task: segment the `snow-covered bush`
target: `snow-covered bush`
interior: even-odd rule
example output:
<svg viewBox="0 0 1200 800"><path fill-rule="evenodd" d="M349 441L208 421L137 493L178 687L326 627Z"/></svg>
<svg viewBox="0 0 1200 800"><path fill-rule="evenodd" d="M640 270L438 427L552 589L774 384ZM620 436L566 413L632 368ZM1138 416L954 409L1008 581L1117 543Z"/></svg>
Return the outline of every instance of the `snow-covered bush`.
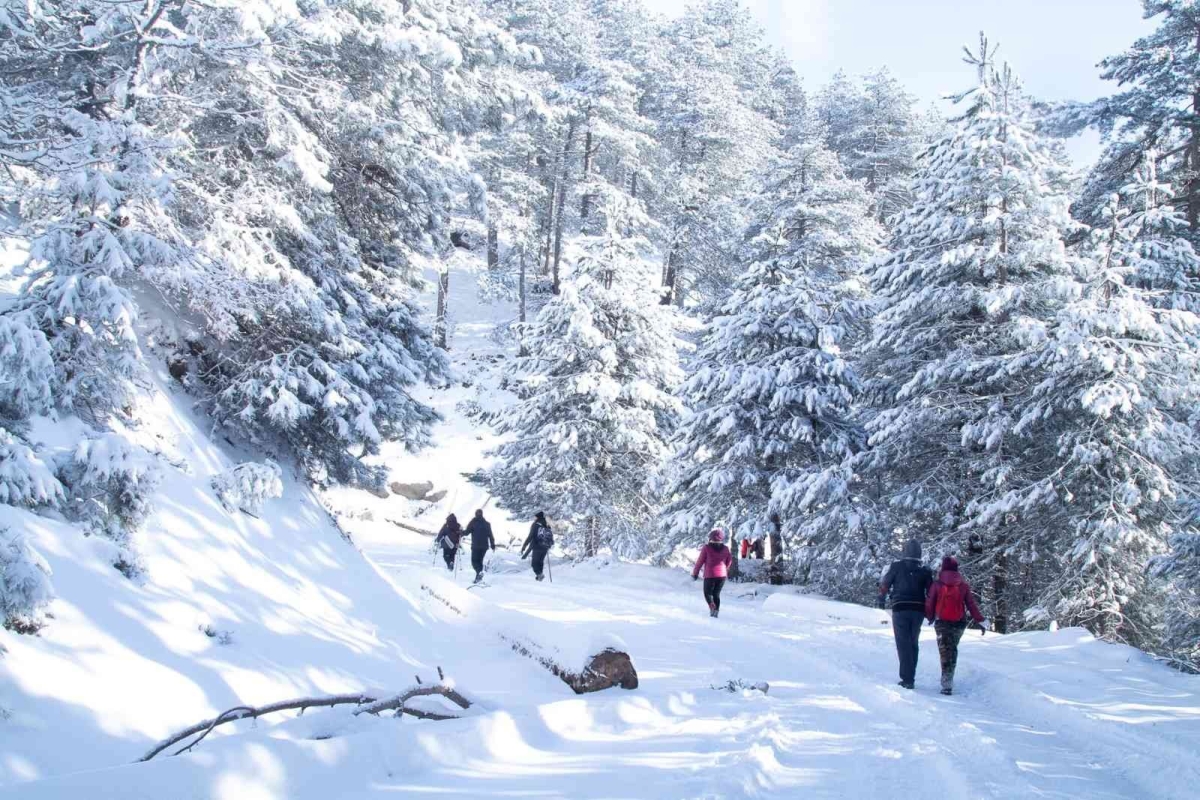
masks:
<svg viewBox="0 0 1200 800"><path fill-rule="evenodd" d="M4 613L4 627L19 633L34 633L43 625L43 610L55 597L50 580L51 570L47 562L30 544L24 534L0 527L0 612Z"/></svg>
<svg viewBox="0 0 1200 800"><path fill-rule="evenodd" d="M22 506L55 505L63 498L63 487L49 466L23 441L7 429L0 427L0 503Z"/></svg>
<svg viewBox="0 0 1200 800"><path fill-rule="evenodd" d="M59 477L68 490L66 509L69 515L85 524L91 532L111 539L125 550L131 546L130 536L141 526L152 510L151 496L158 483L158 469L149 453L129 442L119 434L110 432L82 441L59 470ZM125 552L116 564L124 563L136 572L136 558Z"/></svg>
<svg viewBox="0 0 1200 800"><path fill-rule="evenodd" d="M231 513L239 509L255 516L261 515L265 500L281 497L283 491L282 472L279 466L271 459L264 462L245 462L215 476L211 479L211 485L226 510Z"/></svg>

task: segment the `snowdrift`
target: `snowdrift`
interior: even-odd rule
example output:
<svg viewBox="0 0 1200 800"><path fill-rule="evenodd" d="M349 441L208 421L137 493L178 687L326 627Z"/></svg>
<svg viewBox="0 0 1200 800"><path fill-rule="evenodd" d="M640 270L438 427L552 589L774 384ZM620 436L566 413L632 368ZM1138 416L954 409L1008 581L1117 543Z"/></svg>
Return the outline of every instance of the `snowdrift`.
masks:
<svg viewBox="0 0 1200 800"><path fill-rule="evenodd" d="M134 761L157 740L180 728L240 703L255 704L314 694L404 688L418 675L436 677L435 651L428 639L429 618L416 598L399 590L341 534L311 491L282 470L282 497L266 500L257 518L235 508L225 510L211 483L241 460L215 443L186 409L187 397L175 394L162 374L143 396L138 429L128 435L156 453L161 479L153 498L154 510L136 541L145 574L131 581L113 567L113 546L105 539L85 536L80 528L7 506L0 507L0 525L23 532L49 563L57 599L51 606L49 624L35 636L0 631L0 704L8 717L0 722L0 784ZM65 420L39 423L30 436L54 447L80 435L79 426Z"/></svg>

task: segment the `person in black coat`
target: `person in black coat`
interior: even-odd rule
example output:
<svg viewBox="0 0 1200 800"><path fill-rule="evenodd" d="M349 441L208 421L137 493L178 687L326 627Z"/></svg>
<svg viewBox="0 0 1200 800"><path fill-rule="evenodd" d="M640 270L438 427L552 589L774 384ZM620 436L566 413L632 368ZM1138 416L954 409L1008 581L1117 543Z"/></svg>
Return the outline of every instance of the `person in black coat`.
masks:
<svg viewBox="0 0 1200 800"><path fill-rule="evenodd" d="M521 554L522 560L532 554L532 567L535 574L535 579L539 581L543 580L543 569L546 556L553 543L553 534L547 523L543 512L539 511L535 516L535 520L523 545Z"/></svg>
<svg viewBox="0 0 1200 800"><path fill-rule="evenodd" d="M933 582L933 572L922 564L922 551L919 541L911 540L904 545L902 559L892 564L880 583L878 602L879 608L884 608L889 592L892 600L892 624L899 661L899 685L907 689L913 689L919 653L919 635L924 618L926 597Z"/></svg>
<svg viewBox="0 0 1200 800"><path fill-rule="evenodd" d="M484 557L488 550L495 550L495 543L490 523L484 518L482 510L476 510L473 519L467 524L466 533L471 536L472 548L472 566L476 573L475 580L477 584L482 578Z"/></svg>
<svg viewBox="0 0 1200 800"><path fill-rule="evenodd" d="M435 540L435 545L440 544L443 550L443 556L448 570L454 570L454 562L462 535L463 531L454 514L450 514Z"/></svg>

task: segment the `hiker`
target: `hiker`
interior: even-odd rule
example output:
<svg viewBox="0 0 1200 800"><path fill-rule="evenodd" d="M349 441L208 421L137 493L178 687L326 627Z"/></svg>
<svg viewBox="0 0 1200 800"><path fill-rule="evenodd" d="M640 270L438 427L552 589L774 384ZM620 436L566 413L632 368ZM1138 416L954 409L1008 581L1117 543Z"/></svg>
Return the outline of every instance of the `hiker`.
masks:
<svg viewBox="0 0 1200 800"><path fill-rule="evenodd" d="M763 560L765 555L765 537L760 536L755 539L752 545L752 550L754 559L759 560Z"/></svg>
<svg viewBox="0 0 1200 800"><path fill-rule="evenodd" d="M982 615L969 585L958 571L958 561L952 556L947 555L943 558L940 572L925 602L925 618L934 624L936 633L941 664L941 693L947 696L952 694L959 642L967 626L967 612L985 635L989 625Z"/></svg>
<svg viewBox="0 0 1200 800"><path fill-rule="evenodd" d="M770 585L783 585L783 563L784 543L781 518L777 512L772 512L769 517L770 566L768 570L768 578Z"/></svg>
<svg viewBox="0 0 1200 800"><path fill-rule="evenodd" d="M747 537L742 539L740 550L740 559L747 559L750 551L751 545L750 539Z"/></svg>
<svg viewBox="0 0 1200 800"><path fill-rule="evenodd" d="M705 600L710 609L710 617L719 617L721 591L726 581L729 566L732 561L732 553L724 544L724 532L715 528L709 535L709 542L702 548L693 570L693 580L697 580L703 567L703 592Z"/></svg>
<svg viewBox="0 0 1200 800"><path fill-rule="evenodd" d="M478 583L482 580L484 556L489 549L495 551L495 543L490 523L484 518L482 510L476 510L473 518L468 524L465 532L471 536L472 548L471 562L476 574L474 582Z"/></svg>
<svg viewBox="0 0 1200 800"><path fill-rule="evenodd" d="M878 602L878 608L884 608L890 590L892 601L892 623L896 647L899 659L899 685L910 690L914 688L915 676L919 653L919 637L923 619L926 615L926 596L933 579L932 571L921 563L922 555L920 543L914 539L907 542L904 546L901 559L891 565L880 583Z"/></svg>
<svg viewBox="0 0 1200 800"><path fill-rule="evenodd" d="M450 513L435 540L435 546L440 544L443 551L443 557L448 570L453 571L456 557L463 530L455 515Z"/></svg>
<svg viewBox="0 0 1200 800"><path fill-rule="evenodd" d="M531 564L537 581L543 581L543 569L546 556L554 542L552 530L547 524L544 512L538 511L529 533L522 547L521 558L525 558L532 555Z"/></svg>

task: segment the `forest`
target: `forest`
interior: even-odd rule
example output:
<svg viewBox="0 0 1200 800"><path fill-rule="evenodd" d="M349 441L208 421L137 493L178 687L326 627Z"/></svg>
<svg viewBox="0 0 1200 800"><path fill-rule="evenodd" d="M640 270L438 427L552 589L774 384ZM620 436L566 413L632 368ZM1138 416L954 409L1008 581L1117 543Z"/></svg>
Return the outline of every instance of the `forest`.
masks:
<svg viewBox="0 0 1200 800"><path fill-rule="evenodd" d="M1143 0L1154 31L1096 66L1112 93L1094 102L1045 102L1027 94L1000 41L946 42L946 61L962 60L966 84L950 117L922 105L886 68L807 83L736 0L701 0L673 19L624 0L0 0L0 195L5 233L30 243L16 283L0 292L0 504L54 511L113 542L131 576L140 568L130 536L144 521L156 479L151 457L112 433L134 425L131 401L147 370L165 365L222 438L256 449L318 486L382 487L388 471L375 457L386 442L426 449L438 415L414 389L450 382L456 285L446 264L461 253L477 259L480 284L519 309L502 333L517 351L505 377L517 400L492 422L505 438L476 477L515 515L546 511L569 552L664 563L720 525L735 536L760 535L778 513L787 547L786 580L831 598L864 601L909 537L936 554L957 553L999 632L1078 625L1191 670L1200 668L1200 58L1200 13L1191 0ZM48 597L36 548L0 524L1 600L10 625L29 624ZM91 433L69 456L40 448L29 426L46 417L78 417ZM1103 153L1084 169L1070 162L1063 142L1089 128L1102 135ZM270 462L234 476L244 494L270 492L280 467ZM416 298L435 290L436 315L424 319Z"/></svg>

